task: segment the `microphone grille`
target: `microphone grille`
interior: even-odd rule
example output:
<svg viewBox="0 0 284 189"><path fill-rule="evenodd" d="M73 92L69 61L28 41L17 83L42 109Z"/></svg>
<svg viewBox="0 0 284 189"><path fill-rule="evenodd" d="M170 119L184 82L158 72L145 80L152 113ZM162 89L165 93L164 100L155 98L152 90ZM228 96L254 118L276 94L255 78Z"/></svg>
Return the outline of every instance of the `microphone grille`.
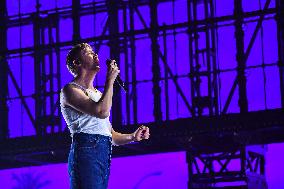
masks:
<svg viewBox="0 0 284 189"><path fill-rule="evenodd" d="M107 65L110 65L112 61L111 59L107 59L106 62Z"/></svg>

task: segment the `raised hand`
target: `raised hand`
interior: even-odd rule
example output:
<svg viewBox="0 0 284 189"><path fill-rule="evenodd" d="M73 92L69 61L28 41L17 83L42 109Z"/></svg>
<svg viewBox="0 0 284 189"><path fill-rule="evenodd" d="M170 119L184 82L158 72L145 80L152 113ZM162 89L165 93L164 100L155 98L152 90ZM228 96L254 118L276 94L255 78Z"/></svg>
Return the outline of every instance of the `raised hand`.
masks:
<svg viewBox="0 0 284 189"><path fill-rule="evenodd" d="M107 80L110 81L114 82L116 78L120 72L120 71L117 65L115 60L112 60L110 64L108 64L107 76Z"/></svg>
<svg viewBox="0 0 284 189"><path fill-rule="evenodd" d="M143 125L141 125L133 134L133 140L136 141L140 141L144 139L149 139L150 135L149 128Z"/></svg>

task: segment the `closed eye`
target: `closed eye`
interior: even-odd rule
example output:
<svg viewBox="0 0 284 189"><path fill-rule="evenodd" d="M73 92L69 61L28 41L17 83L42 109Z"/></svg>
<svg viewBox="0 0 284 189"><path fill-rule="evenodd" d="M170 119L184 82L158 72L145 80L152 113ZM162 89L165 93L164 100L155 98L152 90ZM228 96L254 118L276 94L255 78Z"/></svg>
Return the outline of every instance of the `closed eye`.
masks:
<svg viewBox="0 0 284 189"><path fill-rule="evenodd" d="M97 54L92 52L88 52L90 53L87 53L87 55L97 56Z"/></svg>

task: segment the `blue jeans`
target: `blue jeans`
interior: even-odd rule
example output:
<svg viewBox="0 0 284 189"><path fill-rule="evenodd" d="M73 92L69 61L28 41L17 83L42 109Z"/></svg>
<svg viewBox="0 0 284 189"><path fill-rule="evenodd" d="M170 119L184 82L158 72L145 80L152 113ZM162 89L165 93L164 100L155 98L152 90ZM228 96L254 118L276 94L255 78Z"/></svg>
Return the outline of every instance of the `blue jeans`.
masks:
<svg viewBox="0 0 284 189"><path fill-rule="evenodd" d="M111 141L112 141L111 137L96 134L76 133L73 137L73 141L71 147L68 159L68 171L70 178L70 185L72 189L105 189L107 188L110 171L111 155L112 145Z"/></svg>

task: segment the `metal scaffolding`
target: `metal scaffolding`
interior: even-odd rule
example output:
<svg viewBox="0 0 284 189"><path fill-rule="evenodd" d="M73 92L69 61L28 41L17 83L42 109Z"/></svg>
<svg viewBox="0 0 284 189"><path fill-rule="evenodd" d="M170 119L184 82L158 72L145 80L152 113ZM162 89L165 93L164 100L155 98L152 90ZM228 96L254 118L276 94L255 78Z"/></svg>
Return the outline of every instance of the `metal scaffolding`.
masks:
<svg viewBox="0 0 284 189"><path fill-rule="evenodd" d="M114 155L127 155L149 153L160 151L186 150L189 170L189 188L212 188L222 182L245 181L239 187L252 188L248 179L253 174L254 178L260 182L262 188L266 188L264 164L265 158L263 150L257 151L251 150L245 145L254 144L262 144L283 141L284 137L279 135L284 129L284 123L280 120L283 116L284 100L284 2L276 0L276 8L270 8L271 1L267 0L262 9L244 13L241 0L234 0L234 15L215 16L215 0L197 0L187 1L187 21L167 25L158 23L158 8L161 3L174 3L174 0L144 0L140 1L130 0L119 1L115 0L97 1L85 4L80 4L80 0L72 0L72 6L41 11L39 0L36 1L36 7L34 12L11 16L7 15L6 0L0 2L0 121L0 147L7 146L11 148L0 152L1 168L35 165L51 162L61 162L66 160L68 137L61 124L59 100L59 94L62 82L60 78L60 55L61 49L67 48L79 42L89 42L98 53L102 45L108 46L110 58L116 59L118 63L124 62L125 80L129 92L123 95L119 87L115 85L112 121L114 128L120 131L129 132L134 130L138 123L138 103L137 84L145 82L152 82L153 108L154 122L148 123L153 131L153 136L149 143L133 144L134 148L124 147L118 147L114 149ZM247 60L262 24L270 16L275 16L278 32L278 47L281 96L282 109L272 110L265 110L256 113L250 112L248 106L246 69L248 69ZM236 42L237 75L223 107L220 106L220 88L218 80L221 72L217 60L217 29L224 24L234 26ZM8 110L8 77L10 77L25 110L35 129L37 135L29 138L9 139ZM29 55L34 58L35 82L35 92L32 96L35 103L35 115L31 110L14 75L7 62L8 58ZM188 36L188 61L189 73L184 76L174 72L169 65L167 36L176 36L179 32ZM136 40L146 38L150 40L152 80L137 81ZM7 28L31 24L33 28L34 47L28 47L11 49L7 49ZM107 18L100 35L84 38L81 34L80 17L87 15L95 15L101 13L107 13ZM178 95L188 111L187 119L170 120L170 99L169 82L173 83ZM59 21L66 18L71 18L73 22L73 33L71 41L60 41L59 30ZM244 35L243 24L253 20L257 23L246 51L244 45ZM240 110L238 114L228 114L228 108L238 86L238 102ZM232 159L237 159L241 162L239 171L231 172L228 167ZM179 78L187 78L189 82L190 96L186 94L179 82ZM139 8L146 5L149 9L149 22ZM24 148L27 154L31 154L29 158L10 158L14 156L20 157ZM203 6L204 18L198 18L199 5ZM136 30L135 23L138 19L142 24L142 28ZM121 110L124 105L126 110L125 121ZM165 111L163 111L162 96L165 96ZM135 147L143 148L147 152L135 150ZM220 166L219 170L213 169L216 163ZM36 152L43 152L39 158ZM205 88L207 93L200 92ZM118 18L122 11L122 19ZM254 121L260 117L262 121ZM162 92L162 83L165 90ZM125 95L125 101L121 100Z"/></svg>
<svg viewBox="0 0 284 189"><path fill-rule="evenodd" d="M34 45L35 49L34 56L35 84L35 90L36 92L34 96L35 100L35 128L37 135L44 135L48 133L62 132L61 120L59 111L60 107L58 102L61 83L60 80L60 53L59 48L55 46L49 49L45 48L45 44L51 44L55 43L59 41L59 23L58 16L54 15L51 15L44 18L40 17L39 9L34 15L34 25L33 29L34 39ZM37 1L37 7L40 7L39 3ZM52 36L55 32L55 38Z"/></svg>
<svg viewBox="0 0 284 189"><path fill-rule="evenodd" d="M219 114L218 94L218 90L219 90L217 77L218 77L217 71L216 48L216 23L212 22L206 22L206 24L193 24L189 29L189 39L190 53L189 51L190 59L190 71L191 89L192 107L194 112L193 116L199 116L206 115L204 112L206 109L210 116L217 115ZM197 8L198 4L203 4L204 10L205 19L214 19L214 11L213 0L195 1L188 1L188 20L189 24L193 22L198 22L197 14L198 14ZM201 90L201 84L206 85L207 91L208 91L206 95L202 95ZM201 45L200 35L205 35L205 41ZM203 45L206 48L202 48Z"/></svg>
<svg viewBox="0 0 284 189"><path fill-rule="evenodd" d="M218 153L193 155L192 153L187 153L187 158L189 170L189 177L188 188L192 189L209 188L251 188L266 189L268 188L265 177L265 153L266 149L262 146L255 147L245 147L238 149L232 149L231 151ZM230 166L234 164L236 166Z"/></svg>
<svg viewBox="0 0 284 189"><path fill-rule="evenodd" d="M284 16L284 2L279 0L276 0L277 12L276 18L277 22L278 38L278 46L279 64L278 62L280 77L280 82L281 96L281 100L282 108L284 108Z"/></svg>
<svg viewBox="0 0 284 189"><path fill-rule="evenodd" d="M2 52L7 52L7 28L5 20L6 20L7 12L6 5L6 1L1 1L0 6L1 7L0 12L0 23L1 21L0 30L0 42L1 40L0 47L0 89L1 87L0 94L0 121L1 119L0 126L0 141L9 137L8 128L8 108L7 104L8 88L8 64L6 60L6 54Z"/></svg>

